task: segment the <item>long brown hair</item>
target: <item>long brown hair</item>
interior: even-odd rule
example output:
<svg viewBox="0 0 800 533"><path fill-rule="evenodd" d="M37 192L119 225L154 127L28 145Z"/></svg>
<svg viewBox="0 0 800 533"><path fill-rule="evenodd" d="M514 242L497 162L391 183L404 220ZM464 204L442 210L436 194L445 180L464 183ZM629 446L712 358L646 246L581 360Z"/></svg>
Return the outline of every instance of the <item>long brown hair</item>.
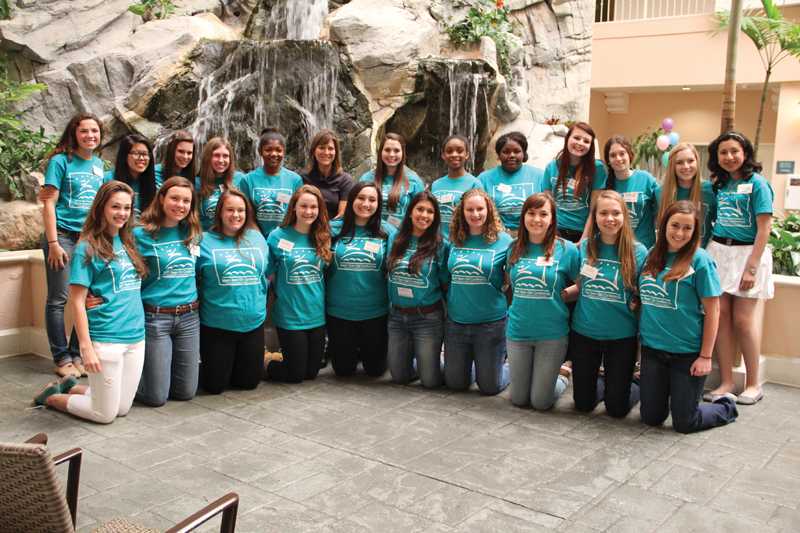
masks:
<svg viewBox="0 0 800 533"><path fill-rule="evenodd" d="M86 112L82 112L74 115L67 124L57 144L46 157L45 161L49 162L55 155L62 153L66 155L67 159L71 161L73 154L77 151L79 147L77 139L77 128L83 120L92 120L96 122L100 131L100 139L98 143L98 150L102 142L103 126L102 121L94 114Z"/></svg>
<svg viewBox="0 0 800 533"><path fill-rule="evenodd" d="M413 232L412 214L415 207L423 201L430 202L434 209L434 220L418 240L416 251L409 261L408 272L414 274L419 274L423 263L428 259L435 257L442 243L439 227L441 222L439 203L433 194L429 190L424 190L413 197L406 212L400 228L395 238L387 260L387 270L391 270L404 255L408 248Z"/></svg>
<svg viewBox="0 0 800 533"><path fill-rule="evenodd" d="M331 177L341 173L342 169L340 153L340 143L336 133L329 129L323 129L315 135L310 142L308 158L308 163L306 169L307 174L315 173L321 177L323 177L319 168L315 155L315 151L318 146L329 142L333 142L335 150L335 154L332 162Z"/></svg>
<svg viewBox="0 0 800 533"><path fill-rule="evenodd" d="M130 196L132 204L133 200L133 190L126 184L115 180L104 183L97 192L81 231L80 239L87 242L86 264L90 263L92 258L96 256L110 263L116 258L113 247L113 238L107 233L108 223L104 215L105 207L115 193L122 192ZM132 229L134 224L133 209L131 205L130 216L118 233L124 247L133 265L140 277L146 277L148 269L135 244Z"/></svg>
<svg viewBox="0 0 800 533"><path fill-rule="evenodd" d="M315 197L318 205L318 213L317 217L312 224L309 233L309 241L315 249L317 254L326 264L330 263L332 257L331 246L331 237L327 211L323 197L318 188L312 185L305 184L298 188L293 194L288 205L284 218L281 224L281 228L293 227L297 221L296 205L300 197L304 194L309 194Z"/></svg>
<svg viewBox="0 0 800 533"><path fill-rule="evenodd" d="M632 166L635 159L635 154L631 143L624 135L613 135L605 143L603 151L604 160L607 168L607 176L606 189L611 190L615 190L616 182L617 178L610 161L610 152L614 144L619 144L627 152L632 171Z"/></svg>
<svg viewBox="0 0 800 533"><path fill-rule="evenodd" d="M517 238L511 245L511 253L509 259L509 263L513 265L526 253L530 242L529 233L525 225L525 215L529 209L539 209L547 205L551 212L551 222L546 232L542 245L545 251L545 257L548 259L553 255L556 241L564 240L557 236L557 216L556 205L552 195L548 192L542 192L531 195L527 198L522 207Z"/></svg>
<svg viewBox="0 0 800 533"><path fill-rule="evenodd" d="M615 201L623 214L623 223L617 236L616 245L624 286L631 290L637 288L637 268L635 250L635 240L630 220L630 215L623 197L618 192L611 190L603 190L592 204L590 212L591 228L590 235L592 236L587 243L587 262L591 265L597 264L599 253L599 244L602 242L597 217L600 200L608 200Z"/></svg>
<svg viewBox="0 0 800 533"><path fill-rule="evenodd" d="M387 209L393 213L399 203L403 186L408 190L410 186L408 178L405 171L406 155L406 142L403 136L397 133L386 133L382 139L377 149L377 163L374 175L374 179L379 191L382 191L383 180L387 175L387 169L385 164L382 159L382 151L387 140L393 140L400 143L402 152L402 158L395 171L393 178L393 183L388 196Z"/></svg>
<svg viewBox="0 0 800 533"><path fill-rule="evenodd" d="M568 148L569 139L576 128L584 131L590 135L592 139L591 146L587 152L581 159L575 170L574 178L576 183L574 190L574 197L578 197L582 195L584 191L591 188L594 182L595 172L594 142L596 138L595 132L588 123L582 122L577 122L569 128L564 141L564 146L557 156L558 166L559 171L556 192L560 189L563 197L566 197L569 177L570 159Z"/></svg>
<svg viewBox="0 0 800 533"><path fill-rule="evenodd" d="M154 200L140 216L140 223L146 231L155 237L160 230L166 217L163 204L169 190L175 187L182 187L189 190L192 198L190 208L186 217L178 223L178 227L186 231L186 237L183 242L187 247L191 244L199 242L202 235L202 229L199 218L197 206L197 197L192 183L187 179L181 176L174 176L167 179L160 188Z"/></svg>
<svg viewBox="0 0 800 533"><path fill-rule="evenodd" d="M679 186L676 168L676 160L679 153L685 150L691 151L694 155L697 168L697 172L692 184L689 196L689 200L696 205L701 212L702 219L702 205L701 174L699 154L694 145L686 142L682 142L675 146L670 152L666 173L662 185L659 210L656 217L656 222L660 221L670 204L676 201Z"/></svg>
<svg viewBox="0 0 800 533"><path fill-rule="evenodd" d="M656 277L666 266L668 247L666 234L669 221L675 214L688 214L694 216L694 226L691 239L678 251L669 273L664 277L664 281L677 280L682 278L688 271L700 241L700 226L699 211L696 205L686 199L670 204L659 223L656 242L649 254L641 273Z"/></svg>
<svg viewBox="0 0 800 533"><path fill-rule="evenodd" d="M196 155L196 148L193 136L187 130L178 130L172 134L164 152L162 160L162 176L166 178L178 175L193 180L195 176L195 170L197 158ZM185 169L179 171L175 161L175 153L177 145L182 142L188 142L193 144L193 152L192 159Z"/></svg>
<svg viewBox="0 0 800 533"><path fill-rule="evenodd" d="M212 194L215 188L215 181L217 177L214 172L211 163L212 156L214 151L221 147L227 148L230 158L229 166L223 175L224 187L227 191L233 188L233 180L235 169L235 155L231 145L226 139L219 137L214 137L207 142L203 149L199 177L200 175L201 188L200 193L203 198L206 198Z"/></svg>
<svg viewBox="0 0 800 533"><path fill-rule="evenodd" d="M464 211L466 200L476 196L483 198L486 204L487 214L486 219L481 230L481 234L485 242L489 244L496 242L499 234L503 229L503 226L498 215L495 205L487 193L483 189L474 188L465 192L462 196L450 224L450 242L457 246L462 246L469 235L469 228Z"/></svg>
<svg viewBox="0 0 800 533"><path fill-rule="evenodd" d="M245 222L234 237L238 247L246 232L251 229L258 230L254 208L248 198L241 192L237 189L226 189L220 196L216 208L212 225L210 229L214 232L224 236L224 226L222 218L225 203L229 198L234 197L244 200L246 217Z"/></svg>

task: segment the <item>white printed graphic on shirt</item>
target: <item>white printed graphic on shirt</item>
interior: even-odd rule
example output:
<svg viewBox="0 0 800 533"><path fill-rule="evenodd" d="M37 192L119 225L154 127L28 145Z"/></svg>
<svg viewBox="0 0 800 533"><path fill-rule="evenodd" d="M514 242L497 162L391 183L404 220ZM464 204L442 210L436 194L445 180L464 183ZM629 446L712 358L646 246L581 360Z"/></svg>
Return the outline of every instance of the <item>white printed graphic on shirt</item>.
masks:
<svg viewBox="0 0 800 533"><path fill-rule="evenodd" d="M157 279L180 278L193 277L195 274L195 259L190 253L182 241L171 241L162 243L153 243L157 268L158 272Z"/></svg>
<svg viewBox="0 0 800 533"><path fill-rule="evenodd" d="M573 179L568 180L566 192L559 185L558 176L551 177L551 188L559 210L568 211L580 211L588 208L588 203L587 199L588 195L586 189L580 196L576 197L574 188L575 180Z"/></svg>
<svg viewBox="0 0 800 533"><path fill-rule="evenodd" d="M678 310L678 284L682 281L689 278L695 272L691 267L686 275L680 280L672 280L666 283L662 280L658 280L651 275L642 275L642 281L640 285L640 295L642 304L660 308ZM670 269L668 267L664 273L665 277Z"/></svg>
<svg viewBox="0 0 800 533"><path fill-rule="evenodd" d="M603 259L598 259L594 265L597 269L597 275L592 279L582 276L581 281L581 294L589 299L609 302L622 303L626 303L626 295L620 269L621 265L618 261ZM583 265L588 265L588 262L584 261Z"/></svg>
<svg viewBox="0 0 800 533"><path fill-rule="evenodd" d="M268 221L273 222L278 222L282 221L287 207L287 205L279 200L291 197L292 191L287 188L269 188L257 187L253 189L254 202L256 206L256 218L260 221L264 222Z"/></svg>
<svg viewBox="0 0 800 533"><path fill-rule="evenodd" d="M741 194L731 191L726 192L720 191L718 195L717 223L725 227L750 227L752 224L749 194Z"/></svg>
<svg viewBox="0 0 800 533"><path fill-rule="evenodd" d="M221 194L219 189L215 189L211 194L211 195L204 200L205 207L204 212L207 219L212 220L214 219L219 198Z"/></svg>
<svg viewBox="0 0 800 533"><path fill-rule="evenodd" d="M451 251L452 257L451 262L452 266L451 271L451 275L452 283L464 285L489 285L494 265L495 251L487 249L455 248Z"/></svg>
<svg viewBox="0 0 800 533"><path fill-rule="evenodd" d="M89 209L103 181L103 177L90 172L70 172L67 177L67 188L66 193L68 208Z"/></svg>
<svg viewBox="0 0 800 533"><path fill-rule="evenodd" d="M218 284L222 286L236 286L255 285L261 283L263 274L262 269L265 262L262 250L255 248L236 248L232 249L212 249L214 267Z"/></svg>
<svg viewBox="0 0 800 533"><path fill-rule="evenodd" d="M130 259L125 250L122 249L115 252L116 258L107 265L112 279L113 292L116 293L127 291L136 291L140 290L141 284L141 280Z"/></svg>
<svg viewBox="0 0 800 533"><path fill-rule="evenodd" d="M457 190L440 190L433 193L439 202L441 222L448 225L451 222L455 209L458 204L463 193Z"/></svg>
<svg viewBox="0 0 800 533"><path fill-rule="evenodd" d="M396 285L424 289L429 287L429 276L432 269L432 261L429 257L421 266L420 273L416 274L409 272L409 261L416 251L416 247L412 248L410 246L402 259L397 262L389 274L390 281Z"/></svg>
<svg viewBox="0 0 800 533"><path fill-rule="evenodd" d="M521 258L515 266L516 271L513 277L513 295L515 298L534 299L552 299L555 288L556 274L558 270L559 261L553 260L547 261L548 265L543 266L537 265L537 259L525 258Z"/></svg>
<svg viewBox="0 0 800 533"><path fill-rule="evenodd" d="M323 277L321 260L317 257L315 248L301 248L296 246L290 251L283 251L283 256L286 266L285 274L287 283L294 285L308 285L322 282Z"/></svg>
<svg viewBox="0 0 800 533"><path fill-rule="evenodd" d="M495 203L500 214L507 219L512 218L518 218L522 207L527 197L533 194L533 183L508 184L496 184L492 186L491 196Z"/></svg>
<svg viewBox="0 0 800 533"><path fill-rule="evenodd" d="M632 191L623 193L623 198L628 209L631 219L631 228L636 230L640 222L640 215L644 205L648 199L643 191Z"/></svg>
<svg viewBox="0 0 800 533"><path fill-rule="evenodd" d="M363 237L355 237L345 241L340 240L337 244L335 258L336 267L340 270L353 271L378 271L382 260L382 241L379 239Z"/></svg>

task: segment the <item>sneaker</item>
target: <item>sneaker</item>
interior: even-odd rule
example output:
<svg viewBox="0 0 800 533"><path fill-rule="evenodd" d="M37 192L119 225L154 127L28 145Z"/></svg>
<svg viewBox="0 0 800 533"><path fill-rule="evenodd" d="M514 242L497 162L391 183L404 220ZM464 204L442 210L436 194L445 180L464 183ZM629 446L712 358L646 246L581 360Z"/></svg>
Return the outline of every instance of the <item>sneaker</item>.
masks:
<svg viewBox="0 0 800 533"><path fill-rule="evenodd" d="M81 375L76 377L85 377L89 376L85 368L80 359L74 359L72 363L75 368L80 374Z"/></svg>
<svg viewBox="0 0 800 533"><path fill-rule="evenodd" d="M59 380L48 383L34 398L34 404L38 406L45 406L48 398L53 395L61 393L61 386Z"/></svg>

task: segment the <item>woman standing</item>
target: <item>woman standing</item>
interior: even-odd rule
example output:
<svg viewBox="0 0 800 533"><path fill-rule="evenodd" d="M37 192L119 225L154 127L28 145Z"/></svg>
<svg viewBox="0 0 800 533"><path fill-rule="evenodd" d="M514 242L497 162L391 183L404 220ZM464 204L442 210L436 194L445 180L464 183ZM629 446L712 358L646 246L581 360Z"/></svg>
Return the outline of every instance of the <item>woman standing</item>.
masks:
<svg viewBox="0 0 800 533"><path fill-rule="evenodd" d="M396 228L400 227L412 198L418 193L425 189L424 184L417 174L405 166L406 160L406 143L402 135L395 133L386 133L378 147L376 157L378 161L375 170L369 171L360 177L358 181L373 181L380 188L382 196L382 206L381 210L383 219Z"/></svg>
<svg viewBox="0 0 800 533"><path fill-rule="evenodd" d="M42 193L44 231L43 246L47 284L47 301L45 311L45 321L49 344L55 365L55 373L62 377L86 375L78 348L78 339L73 330L68 343L65 333L64 310L69 292L70 262L83 225L98 190L104 182L103 161L94 154L100 146L102 138L102 124L96 116L86 113L80 113L71 118L54 150L49 156Z"/></svg>
<svg viewBox="0 0 800 533"><path fill-rule="evenodd" d="M577 242L588 237L591 223L588 216L590 203L606 185L606 171L602 161L594 159L595 134L590 125L584 122L577 122L569 128L563 148L556 158L548 164L544 172L546 188L551 191L555 199L558 211L558 234L571 242Z"/></svg>
<svg viewBox="0 0 800 533"><path fill-rule="evenodd" d="M719 266L719 275L723 293L720 299L720 318L716 349L720 370L721 384L709 394L712 400L726 393L732 393L734 388L732 369L737 346L741 349L746 370L745 390L739 395L737 403L748 405L758 402L763 396L759 381L760 333L761 325L756 322L756 309L759 299L771 299L774 294L771 250L767 245L771 228L774 194L768 182L760 175L761 165L755 161L753 147L748 139L736 132L728 132L721 135L709 145L709 169L714 177L714 189L717 195L717 218L708 252Z"/></svg>
<svg viewBox="0 0 800 533"><path fill-rule="evenodd" d="M157 164L154 169L155 175L156 189L160 188L164 181L169 178L175 176L181 176L192 181L195 179L195 161L194 156L195 150L193 137L188 131L180 130L173 133L166 147L161 163Z"/></svg>
<svg viewBox="0 0 800 533"><path fill-rule="evenodd" d="M496 206L502 222L510 232L515 233L519 228L521 209L526 199L531 195L546 189L543 174L540 169L524 164L528 159L527 149L528 145L527 139L522 133L514 131L503 135L497 139L494 147L501 164L494 168L483 172L478 176L483 188L487 192Z"/></svg>
<svg viewBox="0 0 800 533"><path fill-rule="evenodd" d="M166 403L167 399L188 400L195 396L199 377L200 331L199 306L195 275L195 264L202 232L195 204L195 197L192 183L184 177L172 176L163 184L149 208L142 214L139 227L134 228L137 247L148 268L149 274L143 280L141 293L145 316L145 329L146 337L144 365L136 399L144 404L157 407Z"/></svg>
<svg viewBox="0 0 800 533"><path fill-rule="evenodd" d="M648 171L630 168L634 157L633 147L626 137L619 135L613 135L606 143L604 147L604 157L608 170L606 189L615 191L621 194L626 205L635 239L647 248L651 247L655 240L655 220L658 182Z"/></svg>
<svg viewBox="0 0 800 533"><path fill-rule="evenodd" d="M476 382L482 394L493 395L503 391L508 384L508 370L505 360L507 301L502 289L507 252L512 238L502 230L503 226L487 193L481 189L471 189L464 193L458 206L451 228L449 258L447 264L449 283L447 295L447 317L444 347L445 361L444 377L447 387L456 390L464 390L471 385L471 371L474 362Z"/></svg>
<svg viewBox="0 0 800 533"><path fill-rule="evenodd" d="M702 222L701 235L701 247L706 248L711 238L713 225L716 219L717 204L716 197L710 181L702 180L698 169L699 161L699 156L695 147L688 143L680 143L671 150L666 175L662 185L658 188L656 196L657 202L657 220L661 219L668 206L673 202L679 200L689 200L697 206L701 213Z"/></svg>
<svg viewBox="0 0 800 533"><path fill-rule="evenodd" d="M468 149L468 140L460 135L450 135L443 144L441 156L448 168L448 173L431 184L431 191L439 203L441 219L441 225L440 232L445 239L449 239L450 231L450 224L463 194L470 189L482 187L481 182L464 168L470 156Z"/></svg>
<svg viewBox="0 0 800 533"><path fill-rule="evenodd" d="M578 296L573 318L569 344L573 368L573 391L576 410L591 412L600 401L604 401L607 413L612 417L623 418L639 400L639 387L632 379L638 351L638 323L636 313L638 302L638 277L647 254L647 248L640 242L635 242L624 197L615 191L606 190L600 192L591 209L591 236L580 244L580 272L574 291ZM597 377L602 364L605 377Z"/></svg>
<svg viewBox="0 0 800 533"><path fill-rule="evenodd" d="M447 245L439 233L440 217L437 200L429 191L422 191L412 198L400 229L390 242L390 252L387 261L389 299L391 304L388 327L389 342L388 363L394 383L407 384L415 378L415 365L423 386L427 388L439 387L443 383L440 359L443 333L443 311L442 298L447 275Z"/></svg>
<svg viewBox="0 0 800 533"><path fill-rule="evenodd" d="M229 189L220 194L212 228L203 235L196 264L197 284L200 300L200 384L209 394L219 394L229 387L249 390L256 388L263 374L264 335L263 324L266 318L266 301L268 286L268 251L266 242L255 224L253 209L243 193L235 189Z"/></svg>
<svg viewBox="0 0 800 533"><path fill-rule="evenodd" d="M144 356L144 317L140 297L141 278L147 274L146 265L136 249L132 233L132 209L133 191L124 183L112 181L101 186L91 206L71 263L70 292L69 300L79 341L81 357L89 374L89 387L77 385L75 380L68 377L60 382L51 383L35 399L36 405L45 405L97 423L110 423L118 416L125 416L131 407L141 375ZM85 301L89 291L102 300L102 304L87 310Z"/></svg>
<svg viewBox="0 0 800 533"><path fill-rule="evenodd" d="M386 371L388 300L385 267L385 259L388 253L388 240L395 232L394 228L381 220L380 205L380 192L373 182L360 181L352 187L342 220L335 220L331 224L333 259L328 270L326 285L326 323L329 340L328 349L334 371L339 376L353 375L360 360L366 374L373 377L380 377Z"/></svg>
<svg viewBox="0 0 800 533"><path fill-rule="evenodd" d="M138 220L142 213L150 204L157 190L154 168L153 150L150 142L143 136L136 134L130 134L122 138L119 145L114 169L105 173L105 181L116 180L125 183L134 191L134 220Z"/></svg>
<svg viewBox="0 0 800 533"><path fill-rule="evenodd" d="M310 144L308 168L303 172L302 177L304 183L318 187L325 200L325 206L330 220L342 217L347 203L348 194L354 183L352 177L342 170L339 139L333 131L325 129L313 136Z"/></svg>
<svg viewBox="0 0 800 533"><path fill-rule="evenodd" d="M511 402L520 408L529 405L538 410L550 409L569 384L566 377L559 375L560 366L564 361L568 346L569 312L563 298L565 288L577 278L579 267L579 254L574 244L556 235L557 219L555 202L549 193L538 193L529 197L523 204L518 236L509 249L506 270L512 298L508 316L507 347L511 373Z"/></svg>
<svg viewBox="0 0 800 533"><path fill-rule="evenodd" d="M274 129L269 128L262 131L258 149L263 161L263 166L252 171L241 181L240 188L250 200L254 207L259 228L265 238L282 222L287 211L287 207L293 194L303 183L302 179L299 175L283 166L285 154L285 139L281 133Z"/></svg>
<svg viewBox="0 0 800 533"><path fill-rule="evenodd" d="M235 170L235 157L232 147L228 141L219 137L214 137L208 141L203 150L199 174L195 182L195 187L199 194L200 221L204 231L209 230L214 222L219 198L225 191L239 188L240 182L244 176L239 172Z"/></svg>
<svg viewBox="0 0 800 533"><path fill-rule="evenodd" d="M737 413L734 395L725 392L712 404L699 404L706 375L710 372L713 347L718 328L720 286L714 262L699 245L700 222L696 206L688 201L678 201L668 207L659 225L656 243L646 259L639 281L642 310L640 320L640 332L642 345L641 398L640 412L643 423L659 427L671 412L673 428L680 433L690 433L726 424L735 420Z"/></svg>
<svg viewBox="0 0 800 533"><path fill-rule="evenodd" d="M325 283L324 272L332 257L330 231L323 197L317 188L309 185L302 185L291 197L286 215L280 227L271 232L268 239L270 259L270 273L273 277L276 295L273 320L276 326L282 353L269 353L273 358L267 361L267 377L272 380L294 383L316 378L320 368L325 342Z"/></svg>

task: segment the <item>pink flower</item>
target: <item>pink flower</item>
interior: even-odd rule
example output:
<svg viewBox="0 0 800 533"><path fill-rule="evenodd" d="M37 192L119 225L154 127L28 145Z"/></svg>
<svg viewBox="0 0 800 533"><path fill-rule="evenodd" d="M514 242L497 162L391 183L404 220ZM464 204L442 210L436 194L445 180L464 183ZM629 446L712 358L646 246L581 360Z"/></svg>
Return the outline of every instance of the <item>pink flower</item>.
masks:
<svg viewBox="0 0 800 533"><path fill-rule="evenodd" d="M496 0L496 6L499 10L500 9L504 8L504 0Z"/></svg>

